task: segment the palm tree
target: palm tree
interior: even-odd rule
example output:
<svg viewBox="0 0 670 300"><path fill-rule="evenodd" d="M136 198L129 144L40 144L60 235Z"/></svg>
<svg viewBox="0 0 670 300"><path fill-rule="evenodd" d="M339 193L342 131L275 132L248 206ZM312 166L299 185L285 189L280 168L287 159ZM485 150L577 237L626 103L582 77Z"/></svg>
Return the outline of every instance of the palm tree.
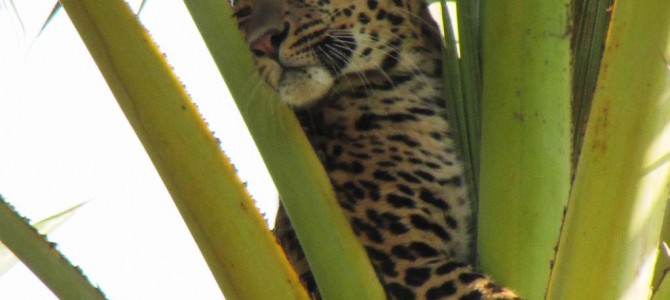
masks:
<svg viewBox="0 0 670 300"><path fill-rule="evenodd" d="M668 192L670 145L668 134L670 119L670 2L620 0L610 7L608 1L524 1L509 2L457 1L460 57L451 36L450 22L445 22L447 49L445 53L446 80L464 157L469 164L470 185L478 198L480 268L529 299L580 299L649 298L662 299L670 293L667 281L661 279L669 261L657 257ZM67 0L61 1L157 168L224 293L230 298L302 298L306 297L229 164L161 56L121 1ZM194 1L184 0L233 95L290 214L324 296L347 299L354 297L381 298L382 294L369 265L338 210L324 172L289 110L272 102L273 93L265 88L249 89L252 61L230 17L230 7L218 1Z"/></svg>

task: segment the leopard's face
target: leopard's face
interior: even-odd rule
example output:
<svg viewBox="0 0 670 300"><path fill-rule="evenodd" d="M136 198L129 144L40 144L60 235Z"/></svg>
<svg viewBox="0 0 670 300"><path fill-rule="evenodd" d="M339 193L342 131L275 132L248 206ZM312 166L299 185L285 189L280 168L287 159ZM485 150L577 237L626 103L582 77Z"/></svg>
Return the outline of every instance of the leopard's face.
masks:
<svg viewBox="0 0 670 300"><path fill-rule="evenodd" d="M425 56L427 52L439 51L439 35L429 29L432 21L417 0L369 0L365 1L343 0L239 0L235 5L235 14L248 44L255 55L259 73L279 94L281 100L293 107L309 106L328 95L338 83L365 79L375 75L386 76L395 71L412 73L420 62L413 57ZM426 45L426 40L432 41L430 45Z"/></svg>

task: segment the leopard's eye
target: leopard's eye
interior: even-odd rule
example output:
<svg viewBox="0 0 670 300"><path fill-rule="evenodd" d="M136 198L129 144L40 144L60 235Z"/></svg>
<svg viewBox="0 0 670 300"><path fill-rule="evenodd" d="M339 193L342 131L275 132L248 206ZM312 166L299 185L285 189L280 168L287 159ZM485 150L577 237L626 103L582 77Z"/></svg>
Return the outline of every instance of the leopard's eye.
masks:
<svg viewBox="0 0 670 300"><path fill-rule="evenodd" d="M238 19L249 17L251 14L251 8L250 6L246 6L236 10L233 14L233 16Z"/></svg>

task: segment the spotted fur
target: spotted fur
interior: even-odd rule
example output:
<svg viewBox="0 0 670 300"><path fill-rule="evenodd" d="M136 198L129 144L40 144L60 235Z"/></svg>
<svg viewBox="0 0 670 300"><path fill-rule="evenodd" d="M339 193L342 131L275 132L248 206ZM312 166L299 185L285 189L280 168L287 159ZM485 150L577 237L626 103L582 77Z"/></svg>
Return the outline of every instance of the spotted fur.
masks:
<svg viewBox="0 0 670 300"><path fill-rule="evenodd" d="M251 49L255 54L259 72L279 94L281 101L294 108L315 149L320 154L337 196L354 232L365 248L389 299L518 299L514 293L496 285L487 277L475 272L465 263L471 255L468 223L471 213L463 178L463 167L457 156L447 121L442 86L441 39L436 25L428 13L424 2L417 0L241 0L235 6L235 15ZM275 233L308 290L318 299L318 290L287 216L280 208Z"/></svg>

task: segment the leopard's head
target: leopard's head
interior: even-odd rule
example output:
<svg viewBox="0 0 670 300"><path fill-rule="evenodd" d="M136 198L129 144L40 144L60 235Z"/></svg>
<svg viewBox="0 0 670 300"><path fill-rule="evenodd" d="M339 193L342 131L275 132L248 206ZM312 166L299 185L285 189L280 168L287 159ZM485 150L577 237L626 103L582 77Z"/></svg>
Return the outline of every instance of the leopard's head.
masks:
<svg viewBox="0 0 670 300"><path fill-rule="evenodd" d="M234 7L239 26L256 58L259 73L271 86L277 90L282 101L293 107L304 107L323 99L340 81L363 80L376 76L388 77L392 73L412 74L424 68L437 68L434 61L425 62L427 52L439 59L440 38L422 0L238 0Z"/></svg>

